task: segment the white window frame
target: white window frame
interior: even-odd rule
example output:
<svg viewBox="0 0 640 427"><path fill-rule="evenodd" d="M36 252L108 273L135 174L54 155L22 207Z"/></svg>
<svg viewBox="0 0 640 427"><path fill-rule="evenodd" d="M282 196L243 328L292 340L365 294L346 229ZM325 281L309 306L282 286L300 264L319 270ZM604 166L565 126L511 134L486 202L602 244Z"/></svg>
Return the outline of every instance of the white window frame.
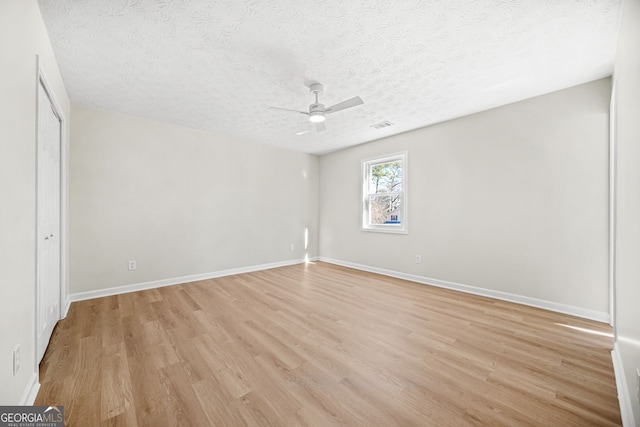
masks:
<svg viewBox="0 0 640 427"><path fill-rule="evenodd" d="M361 221L362 227L362 231L367 231L400 234L408 234L408 151L395 153L377 157L365 159L361 161L362 175L362 207L361 212L362 216ZM402 165L402 191L398 192L401 196L402 204L402 216L400 225L392 224L370 224L369 202L370 198L369 187L371 166L381 163L400 161Z"/></svg>

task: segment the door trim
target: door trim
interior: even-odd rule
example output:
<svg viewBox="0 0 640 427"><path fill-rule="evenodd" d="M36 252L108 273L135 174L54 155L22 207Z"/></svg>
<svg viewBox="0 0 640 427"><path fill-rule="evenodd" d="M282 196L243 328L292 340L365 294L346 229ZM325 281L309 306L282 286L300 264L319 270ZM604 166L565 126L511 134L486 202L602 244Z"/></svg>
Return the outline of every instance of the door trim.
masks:
<svg viewBox="0 0 640 427"><path fill-rule="evenodd" d="M39 87L42 86L48 97L51 105L60 122L60 241L60 292L59 296L60 320L66 316L67 285L68 275L67 267L68 263L67 254L68 240L67 220L68 156L67 120L51 86L48 82L45 71L42 69L40 56L36 54L36 90L35 103L36 117L34 137L35 137L36 193L35 229L38 230L38 210L37 199L38 189L37 185L38 163L37 157L38 153L38 119ZM35 270L35 299L34 360L34 371L38 377L39 382L38 338L39 318L39 307L38 264L38 234L36 231L35 251L34 255L36 260Z"/></svg>
<svg viewBox="0 0 640 427"><path fill-rule="evenodd" d="M616 80L614 79L612 86L609 113L609 302L610 324L613 329L614 343L617 339L616 305L617 255L616 247L617 243L617 205L617 109L616 105L617 89Z"/></svg>

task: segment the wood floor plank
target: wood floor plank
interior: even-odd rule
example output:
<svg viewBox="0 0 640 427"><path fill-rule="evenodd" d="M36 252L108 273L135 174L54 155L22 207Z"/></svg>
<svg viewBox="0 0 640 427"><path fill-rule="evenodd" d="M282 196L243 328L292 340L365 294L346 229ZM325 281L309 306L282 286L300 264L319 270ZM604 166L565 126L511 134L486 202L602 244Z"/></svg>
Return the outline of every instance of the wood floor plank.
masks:
<svg viewBox="0 0 640 427"><path fill-rule="evenodd" d="M65 405L66 426L263 426L402 425L473 426L622 425L611 359L612 331L608 325L545 310L429 286L322 263L309 263L72 303L68 316L57 325L40 368L41 387L35 403L41 405Z"/></svg>
<svg viewBox="0 0 640 427"><path fill-rule="evenodd" d="M135 411L132 408L126 411L107 419L102 421L101 427L137 427L137 423Z"/></svg>
<svg viewBox="0 0 640 427"><path fill-rule="evenodd" d="M167 418L163 421L164 425L179 426L205 426L209 423L205 413L205 408L197 404L198 400L192 387L191 378L185 375L185 370L181 363L177 363L163 368L159 370L160 380L164 390L164 401Z"/></svg>
<svg viewBox="0 0 640 427"><path fill-rule="evenodd" d="M101 377L101 420L105 421L124 413L133 408L133 400L131 388L130 372L127 360L126 350L123 343L117 343L104 347L104 351L101 366L95 368L102 370Z"/></svg>
<svg viewBox="0 0 640 427"><path fill-rule="evenodd" d="M214 426L217 425L223 425L223 422L231 426L236 426L240 427L248 425L240 413L236 410L233 403L235 401L225 393L223 384L216 381L215 378L208 378L193 384L193 388L200 405L206 409L205 414L208 420L208 425Z"/></svg>

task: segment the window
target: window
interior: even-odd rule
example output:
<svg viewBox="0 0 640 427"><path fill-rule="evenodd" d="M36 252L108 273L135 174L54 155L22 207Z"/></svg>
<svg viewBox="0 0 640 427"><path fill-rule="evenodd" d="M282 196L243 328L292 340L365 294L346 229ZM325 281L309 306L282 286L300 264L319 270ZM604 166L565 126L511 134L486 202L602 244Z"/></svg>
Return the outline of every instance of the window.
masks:
<svg viewBox="0 0 640 427"><path fill-rule="evenodd" d="M362 229L366 231L374 231L407 234L407 220L406 216L407 208L407 184L406 180L407 172L407 153L403 152L373 159L362 160L363 189Z"/></svg>

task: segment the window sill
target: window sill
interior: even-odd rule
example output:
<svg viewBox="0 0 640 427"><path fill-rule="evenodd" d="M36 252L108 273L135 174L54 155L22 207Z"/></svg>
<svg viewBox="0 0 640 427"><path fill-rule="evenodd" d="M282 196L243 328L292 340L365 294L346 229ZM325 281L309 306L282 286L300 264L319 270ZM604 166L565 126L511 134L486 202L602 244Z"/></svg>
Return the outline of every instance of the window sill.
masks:
<svg viewBox="0 0 640 427"><path fill-rule="evenodd" d="M361 231L370 232L384 233L391 234L408 234L408 230L404 229L395 228L387 227L374 228L368 227L363 227L362 226Z"/></svg>

